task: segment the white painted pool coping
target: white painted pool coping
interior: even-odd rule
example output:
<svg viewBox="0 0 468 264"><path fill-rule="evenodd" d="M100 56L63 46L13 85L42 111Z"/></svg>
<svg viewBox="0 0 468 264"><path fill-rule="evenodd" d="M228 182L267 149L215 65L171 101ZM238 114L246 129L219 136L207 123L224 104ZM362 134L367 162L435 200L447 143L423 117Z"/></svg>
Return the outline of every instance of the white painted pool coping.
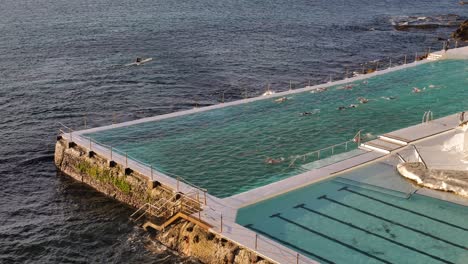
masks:
<svg viewBox="0 0 468 264"><path fill-rule="evenodd" d="M75 133L78 135L97 132L110 129L124 127L148 122L157 121L170 118L217 109L253 102L261 100L266 100L279 97L315 90L319 88L322 88L345 84L361 80L368 79L372 77L412 67L432 62L428 60L422 60L382 70L375 71L375 72L341 80L312 86L307 86L303 88L281 92L276 93L268 96L262 96L245 99L204 107L190 109L167 114L150 117L104 126L76 131ZM432 53L443 55L442 58L454 59L459 58L463 58L468 59L468 46L460 48L448 50L447 52L439 51Z"/></svg>
<svg viewBox="0 0 468 264"><path fill-rule="evenodd" d="M202 219L213 226L212 231L244 247L249 248L265 258L277 263L296 263L296 252L268 238L258 235L257 250L255 244L256 233L236 223L236 215L239 208L306 186L331 177L335 175L381 159L387 155L373 151L354 157L317 169L313 170L264 186L246 192L223 199L207 194L207 204L202 213ZM83 134L92 133L105 130L175 117L195 113L272 98L309 91L322 87L328 87L370 78L379 75L427 63L427 59L364 75L333 82L275 94L267 97L259 97L188 110L152 117L112 125L65 133L63 137L74 142L84 148L89 149L89 140ZM430 138L448 130L459 117L455 114L432 122L439 124L444 124L432 129ZM450 50L446 53L441 51L436 53L448 58L468 58L468 47ZM150 168L129 158L127 167L150 178L151 172ZM154 179L176 190L177 180L154 170ZM423 125L417 125L409 128L415 142L425 139L428 135L424 132L427 126ZM91 149L97 154L110 159L110 151L104 147L95 144ZM114 152L111 159L120 164L126 164L126 157ZM179 190L186 193L195 190L190 186L180 181ZM319 263L305 256L300 256L299 263ZM405 128L397 131L404 133ZM221 215L223 225L221 230ZM422 134L418 137L414 133Z"/></svg>

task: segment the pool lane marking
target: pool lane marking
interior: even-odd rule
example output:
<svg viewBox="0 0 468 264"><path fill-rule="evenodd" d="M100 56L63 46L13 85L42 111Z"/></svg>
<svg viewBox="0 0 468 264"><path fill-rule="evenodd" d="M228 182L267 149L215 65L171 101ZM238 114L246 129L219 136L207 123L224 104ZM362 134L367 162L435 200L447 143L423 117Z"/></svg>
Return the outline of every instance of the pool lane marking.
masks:
<svg viewBox="0 0 468 264"><path fill-rule="evenodd" d="M369 257L388 264L392 264L393 263L383 259L368 253L353 246L338 240L320 232L312 229L308 227L284 217L279 213L269 216L272 218L278 218L288 223L292 224L310 232L337 243L343 246L358 252Z"/></svg>
<svg viewBox="0 0 468 264"><path fill-rule="evenodd" d="M402 207L395 205L390 203L371 196L360 193L352 190L346 186L341 188L337 191L341 191L344 190L363 197L379 202L398 209L415 214L416 215L430 219L437 222L445 224L452 227L460 229L464 231L468 231L468 228L466 228L447 222L443 220L438 219L425 214L421 213Z"/></svg>
<svg viewBox="0 0 468 264"><path fill-rule="evenodd" d="M362 231L368 234L372 235L390 242L400 246L427 256L440 261L444 263L448 263L450 264L454 263L434 255L432 255L423 251L417 249L413 247L388 238L384 236L377 234L348 222L341 220L326 214L320 212L310 208L306 207L305 204L300 204L292 207L296 209L300 208L312 213L314 213L327 218L338 222L344 224L348 226Z"/></svg>
<svg viewBox="0 0 468 264"><path fill-rule="evenodd" d="M390 223L410 230L432 238L446 243L459 248L466 250L468 250L468 248L464 246L455 243L436 236L431 234L411 227L380 216L366 211L355 207L335 200L331 198L329 198L325 195L319 197L316 199L324 199L334 203L357 211L362 213L373 217Z"/></svg>
<svg viewBox="0 0 468 264"><path fill-rule="evenodd" d="M331 264L335 264L335 262L315 254L307 250L294 245L288 242L274 236L263 231L253 227L253 224L248 224L243 226L245 227L255 231L256 232L270 238L275 240L278 241L283 244L291 247L297 250L314 257L315 258L327 263Z"/></svg>

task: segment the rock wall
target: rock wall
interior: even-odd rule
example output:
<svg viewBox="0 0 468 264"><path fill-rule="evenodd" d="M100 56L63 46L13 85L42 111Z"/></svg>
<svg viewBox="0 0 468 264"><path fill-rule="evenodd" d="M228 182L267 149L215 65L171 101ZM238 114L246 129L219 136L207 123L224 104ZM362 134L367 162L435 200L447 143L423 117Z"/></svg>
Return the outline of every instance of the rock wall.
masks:
<svg viewBox="0 0 468 264"><path fill-rule="evenodd" d="M452 33L452 37L457 40L464 41L468 41L468 20L467 20L463 22L456 31Z"/></svg>
<svg viewBox="0 0 468 264"><path fill-rule="evenodd" d="M417 182L418 184L428 188L450 192L452 192L462 196L468 197L468 171L445 170L427 169L422 162L408 162L397 165L397 169L400 174L405 177L412 180Z"/></svg>
<svg viewBox="0 0 468 264"><path fill-rule="evenodd" d="M125 173L125 168L118 164L110 167L107 160L94 153L90 153L85 149L59 138L55 147L55 163L58 169L65 174L92 187L108 196L126 204L130 205L136 209L147 203L154 203L163 197L168 199L174 195L174 190L157 182L148 181L146 177L135 172ZM185 220L178 220L164 230L156 233L155 238L166 246L187 256L193 257L204 263L227 263L246 264L251 263L266 264L273 263L258 256L249 249L241 247L235 243Z"/></svg>

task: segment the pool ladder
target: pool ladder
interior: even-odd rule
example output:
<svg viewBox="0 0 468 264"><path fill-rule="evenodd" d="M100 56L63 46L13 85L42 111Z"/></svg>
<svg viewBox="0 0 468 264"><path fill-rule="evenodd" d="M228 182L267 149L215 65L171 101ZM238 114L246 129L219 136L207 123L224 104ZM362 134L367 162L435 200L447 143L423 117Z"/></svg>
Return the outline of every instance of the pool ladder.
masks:
<svg viewBox="0 0 468 264"><path fill-rule="evenodd" d="M431 111L428 111L424 112L424 114L422 118L422 122L420 123L428 123L433 120L433 112Z"/></svg>

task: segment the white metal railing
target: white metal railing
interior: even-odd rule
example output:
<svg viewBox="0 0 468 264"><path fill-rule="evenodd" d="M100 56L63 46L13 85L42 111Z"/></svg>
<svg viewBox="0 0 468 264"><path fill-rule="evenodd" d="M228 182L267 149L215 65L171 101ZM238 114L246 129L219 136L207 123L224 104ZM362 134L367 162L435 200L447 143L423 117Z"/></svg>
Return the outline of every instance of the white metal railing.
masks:
<svg viewBox="0 0 468 264"><path fill-rule="evenodd" d="M152 165L141 161L131 156L126 152L121 151L103 143L97 141L91 138L82 135L78 136L77 135L73 136L73 130L61 123L58 123L66 129L59 129L59 132L73 142L79 143L79 145L104 157L110 161L114 161L125 166L125 168L129 168L142 174L152 180L163 177L159 171L155 171ZM172 176L176 181L174 188L179 192L191 193L196 194L200 199L200 193L203 194L203 200L206 202L207 189L203 188L191 183L185 179L179 176L167 173L167 177Z"/></svg>
<svg viewBox="0 0 468 264"><path fill-rule="evenodd" d="M242 237L243 241L239 241L238 243L244 246L249 245L248 248L260 256L264 256L269 259L280 259L288 261L284 263L309 264L314 264L319 263L306 256L301 254L295 250L286 247L282 245L285 241L276 242L274 238L268 237L268 235L260 234L256 230L251 230L246 225L244 228L248 229L248 232L243 231ZM201 218L211 224L213 230L222 236L225 236L226 231L230 232L234 232L235 227L226 224L223 220L223 214L211 208L207 208L203 213Z"/></svg>
<svg viewBox="0 0 468 264"><path fill-rule="evenodd" d="M363 130L359 130L352 139L341 143L336 144L317 150L300 155L294 157L294 158L290 163L288 167L290 168L294 166L296 161L301 159L304 161L309 157L316 157L315 161L319 160L325 156L320 154L325 152L329 149L331 153L332 154L325 157L330 157L336 154L335 149L340 146L344 146L344 152L348 151L349 145L350 144L355 144L356 147L359 147L362 141L361 132Z"/></svg>
<svg viewBox="0 0 468 264"><path fill-rule="evenodd" d="M416 146L414 145L411 146L414 148L416 159L417 157L418 161L422 163L427 170L428 168L428 167L426 163L420 154L420 153Z"/></svg>

